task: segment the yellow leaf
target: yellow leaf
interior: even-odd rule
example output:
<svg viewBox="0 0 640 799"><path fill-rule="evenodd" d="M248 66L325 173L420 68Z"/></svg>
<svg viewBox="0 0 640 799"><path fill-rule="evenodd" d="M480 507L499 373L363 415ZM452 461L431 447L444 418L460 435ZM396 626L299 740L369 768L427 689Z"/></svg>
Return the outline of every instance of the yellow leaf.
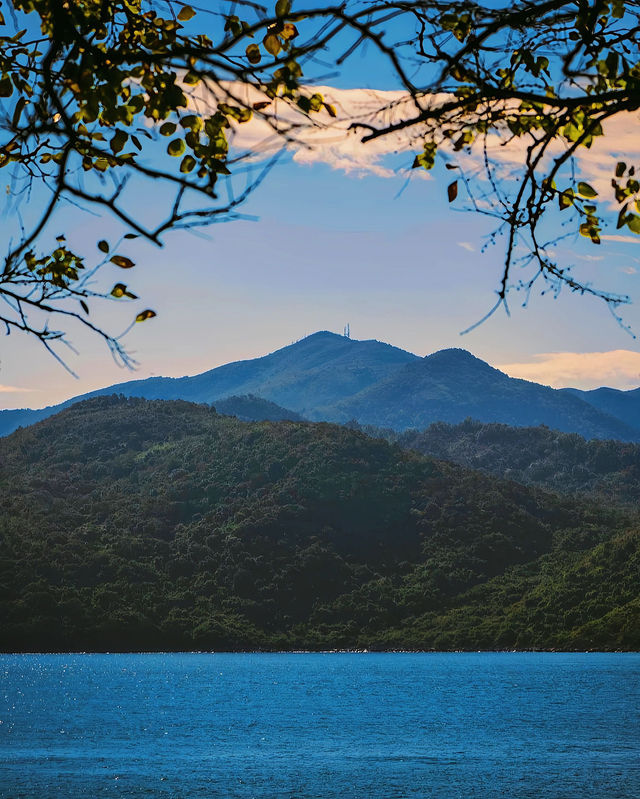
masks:
<svg viewBox="0 0 640 799"><path fill-rule="evenodd" d="M182 22L188 21L194 17L196 13L191 6L185 5L180 11L177 16L177 19Z"/></svg>
<svg viewBox="0 0 640 799"><path fill-rule="evenodd" d="M126 257L119 255L115 255L111 257L110 261L120 268L128 269L134 267L135 263L130 259Z"/></svg>
<svg viewBox="0 0 640 799"><path fill-rule="evenodd" d="M598 196L598 192L585 182L579 182L577 188L578 194L582 195L581 196L589 199Z"/></svg>

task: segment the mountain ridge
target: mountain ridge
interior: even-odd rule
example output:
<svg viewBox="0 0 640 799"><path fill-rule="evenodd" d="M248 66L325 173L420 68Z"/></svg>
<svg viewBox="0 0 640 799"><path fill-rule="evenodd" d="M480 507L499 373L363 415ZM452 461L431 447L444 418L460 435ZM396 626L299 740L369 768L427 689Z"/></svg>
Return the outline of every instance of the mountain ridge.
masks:
<svg viewBox="0 0 640 799"><path fill-rule="evenodd" d="M357 340L326 331L319 331L262 357L232 362L192 376L173 378L155 377L116 384L71 399L63 403L39 410L23 409L0 411L0 436L43 419L81 400L115 393L149 399L182 400L210 404L232 397L253 396L275 404L289 413L315 421L351 422L398 429L423 428L436 421L459 423L469 416L480 421L525 426L543 424L563 432L575 432L588 438L640 441L640 390L622 393L610 388L585 393L575 389L556 389L511 377L461 348L447 348L422 357L377 340Z"/></svg>

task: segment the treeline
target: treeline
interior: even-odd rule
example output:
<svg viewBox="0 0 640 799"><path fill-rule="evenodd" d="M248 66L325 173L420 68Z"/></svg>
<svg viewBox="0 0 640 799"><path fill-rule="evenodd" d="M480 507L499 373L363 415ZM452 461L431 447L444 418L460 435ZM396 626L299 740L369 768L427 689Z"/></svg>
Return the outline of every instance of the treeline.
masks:
<svg viewBox="0 0 640 799"><path fill-rule="evenodd" d="M637 522L630 511L554 495L429 458L338 425L291 422L245 423L190 403L104 397L86 401L0 442L0 602L2 650L269 649L348 647L473 648L634 648L638 646L634 587L638 561Z"/></svg>

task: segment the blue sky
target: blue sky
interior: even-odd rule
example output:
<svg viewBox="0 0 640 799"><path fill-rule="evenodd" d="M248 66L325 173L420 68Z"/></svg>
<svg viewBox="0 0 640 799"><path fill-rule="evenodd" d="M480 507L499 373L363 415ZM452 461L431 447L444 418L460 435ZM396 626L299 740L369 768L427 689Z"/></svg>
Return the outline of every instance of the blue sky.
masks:
<svg viewBox="0 0 640 799"><path fill-rule="evenodd" d="M502 242L481 252L493 221L447 206L446 185L452 175L436 172L434 179L407 179L408 152L390 161L399 173L387 178L362 169L349 173L333 168L331 158L319 158L312 164L293 163L290 157L278 164L242 210L253 219L214 225L198 235L185 231L170 233L162 250L136 240L121 250L138 263L125 277L130 286L159 317L133 328L124 343L140 364L134 374L116 366L103 343L79 328L68 336L79 352L62 353L79 377L71 377L34 340L15 334L0 338L0 407L40 407L115 382L155 375L195 374L229 361L260 356L322 328L338 332L349 322L354 339L376 338L423 355L445 347L462 347L512 374L559 385L595 386L603 383L624 388L640 385L640 351L637 342L618 325L602 302L563 291L558 299L533 293L526 309L520 306L525 297L512 293L510 318L502 310L463 337L459 333L480 319L494 303L503 261ZM623 310L624 320L640 334L639 247L624 241L605 241L599 249L583 239L567 240L557 247L559 261L575 264L578 275L608 289L630 294L636 303ZM65 232L71 245L94 253L97 238L115 239L120 231L112 220L69 208L59 211L50 232ZM344 87L392 88L389 77L377 61L357 58L337 83ZM133 306L109 302L94 318L113 332L126 328ZM137 189L135 201L142 214L155 212L163 201L162 192L150 185ZM17 234L18 217L13 213L3 216L0 247ZM104 280L114 282L124 274L108 264ZM37 194L25 214L39 210Z"/></svg>

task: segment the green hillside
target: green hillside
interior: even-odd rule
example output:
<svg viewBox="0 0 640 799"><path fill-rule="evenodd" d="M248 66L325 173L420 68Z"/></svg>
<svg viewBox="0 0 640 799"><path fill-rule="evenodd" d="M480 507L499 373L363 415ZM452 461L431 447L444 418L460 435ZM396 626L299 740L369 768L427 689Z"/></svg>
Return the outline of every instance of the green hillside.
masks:
<svg viewBox="0 0 640 799"><path fill-rule="evenodd" d="M226 397L215 402L215 409L219 414L234 416L242 421L304 421L303 417L296 413L265 399L250 394L248 395Z"/></svg>
<svg viewBox="0 0 640 799"><path fill-rule="evenodd" d="M484 647L532 646L527 619L534 625L535 646L635 647L632 628L622 622L631 611L621 588L622 565L609 551L633 522L622 512L552 495L427 458L337 425L290 422L243 423L198 404L105 397L84 402L0 442L0 603L2 650L229 649L374 646L477 647L479 638L465 606L481 617ZM482 592L507 590L517 604L523 595L544 609L544 625L519 615L505 634L503 605L484 601ZM598 601L567 617L563 587L574 571ZM573 597L584 604L584 590Z"/></svg>
<svg viewBox="0 0 640 799"><path fill-rule="evenodd" d="M518 428L497 424L483 424L470 419L458 425L435 423L423 431L408 431L399 435L391 431L368 429L370 435L382 435L406 448L500 477L566 494L587 494L605 501L640 506L640 445L616 441L586 440L576 434L563 434L545 427Z"/></svg>

